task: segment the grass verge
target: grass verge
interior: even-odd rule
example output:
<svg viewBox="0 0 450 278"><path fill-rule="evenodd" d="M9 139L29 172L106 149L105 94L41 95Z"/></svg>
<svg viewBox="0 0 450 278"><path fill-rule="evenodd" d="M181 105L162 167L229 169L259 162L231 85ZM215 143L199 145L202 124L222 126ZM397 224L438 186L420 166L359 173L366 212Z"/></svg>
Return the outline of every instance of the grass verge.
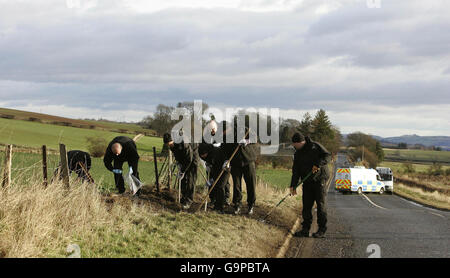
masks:
<svg viewBox="0 0 450 278"><path fill-rule="evenodd" d="M414 201L418 203L433 207L440 209L450 210L450 196L440 193L436 191L432 192L427 192L419 188L415 188L411 187L398 183L395 186L395 193L401 196Z"/></svg>
<svg viewBox="0 0 450 278"><path fill-rule="evenodd" d="M67 257L65 250L69 244L79 244L82 257L145 257L149 258L196 257L212 258L229 257L274 257L282 243L286 234L295 220L299 198L291 198L271 215L267 224L259 221L288 191L278 190L260 181L257 187L258 198L254 216L223 214L201 212L196 214L176 211L150 199L105 195L97 187L86 184L73 183L69 190L60 183L54 183L45 188L35 179L13 183L10 187L0 189L0 253L0 257Z"/></svg>

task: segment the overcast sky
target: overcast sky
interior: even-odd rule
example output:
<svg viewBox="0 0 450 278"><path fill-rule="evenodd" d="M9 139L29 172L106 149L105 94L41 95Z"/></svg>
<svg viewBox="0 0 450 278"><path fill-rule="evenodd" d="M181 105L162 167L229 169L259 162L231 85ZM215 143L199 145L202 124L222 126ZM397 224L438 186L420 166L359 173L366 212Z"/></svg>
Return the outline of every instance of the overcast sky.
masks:
<svg viewBox="0 0 450 278"><path fill-rule="evenodd" d="M220 108L231 107L280 108L283 117L301 119L305 112L315 113L319 109L325 109L333 122L344 133L360 131L386 137L408 134L450 136L450 0L371 0L375 5L365 0L70 0L0 0L0 106L78 118L105 118L113 120L137 121L154 111L157 104L175 105L179 101L203 100L211 106Z"/></svg>

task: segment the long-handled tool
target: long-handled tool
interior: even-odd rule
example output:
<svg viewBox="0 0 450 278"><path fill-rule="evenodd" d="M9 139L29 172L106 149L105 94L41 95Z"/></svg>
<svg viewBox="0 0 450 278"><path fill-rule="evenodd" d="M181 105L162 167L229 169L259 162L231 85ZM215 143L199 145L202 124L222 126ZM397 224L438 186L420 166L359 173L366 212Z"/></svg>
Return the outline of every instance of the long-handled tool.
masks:
<svg viewBox="0 0 450 278"><path fill-rule="evenodd" d="M200 171L201 176L204 178L205 182L206 183L210 182L208 180L202 171ZM208 202L206 200L205 205L205 211L207 211L207 206Z"/></svg>
<svg viewBox="0 0 450 278"><path fill-rule="evenodd" d="M226 170L226 168L229 168L232 160L236 154L239 150L241 146L240 144L239 144L234 151L230 157L226 166L226 167L223 168L219 175L216 179L212 186L210 188L206 196L200 205L196 210L195 212L198 212L203 205L204 205L207 200L207 199L217 183L218 183L222 176ZM250 129L248 129L244 137L244 139L247 137L250 131Z"/></svg>
<svg viewBox="0 0 450 278"><path fill-rule="evenodd" d="M264 222L266 221L266 220L276 208L280 206L290 195L291 197L291 193L290 193L284 197L275 207L271 209L267 215L260 221ZM300 181L294 189L295 189L305 182L312 174L312 170L311 172L309 172L307 176Z"/></svg>

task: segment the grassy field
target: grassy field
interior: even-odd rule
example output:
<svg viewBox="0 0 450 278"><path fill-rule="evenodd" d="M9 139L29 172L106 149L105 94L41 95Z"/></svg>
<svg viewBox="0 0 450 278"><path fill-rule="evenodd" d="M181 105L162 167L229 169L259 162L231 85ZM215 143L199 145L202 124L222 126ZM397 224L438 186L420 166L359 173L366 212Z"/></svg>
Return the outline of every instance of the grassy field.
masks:
<svg viewBox="0 0 450 278"><path fill-rule="evenodd" d="M378 166L381 167L387 167L391 168L394 172L394 173L401 174L404 170L404 166L403 166L405 162L394 162L384 161ZM431 165L429 164L411 163L414 168L415 172L420 173L427 173L430 168ZM442 165L442 169L447 170L445 169L450 169L450 165Z"/></svg>
<svg viewBox="0 0 450 278"><path fill-rule="evenodd" d="M64 143L69 151L76 149L87 151L87 146L86 139L89 137L102 137L109 141L117 136L124 135L133 138L135 134L124 134L107 131L78 128L47 124L18 120L4 119L0 118L0 134L3 134L0 138L0 143L5 144L12 144L18 146L24 146L38 148L45 144L49 149L59 150L59 143ZM161 138L144 136L137 144L140 155L152 155L152 147L155 146L158 152L161 150L163 143Z"/></svg>
<svg viewBox="0 0 450 278"><path fill-rule="evenodd" d="M403 161L407 161L430 164L434 162L450 164L450 151L442 151L420 150L398 149L384 149L385 156L385 160L389 161L392 160L399 161L397 160Z"/></svg>
<svg viewBox="0 0 450 278"><path fill-rule="evenodd" d="M12 118L16 120L21 120L30 121L30 117L35 121L45 123L66 123L71 125L75 127L79 127L93 129L93 128L101 130L118 132L116 131L122 130L121 133L135 133L152 134L155 132L152 130L144 129L140 126L136 124L130 123L122 123L114 122L103 120L98 121L92 120L85 120L73 119L50 115L25 111L4 108L0 108L0 117L7 118Z"/></svg>
<svg viewBox="0 0 450 278"><path fill-rule="evenodd" d="M289 188L292 174L290 170L282 169L278 168L274 169L268 166L264 166L262 167L258 167L257 172L257 177L275 188L281 189L283 190Z"/></svg>

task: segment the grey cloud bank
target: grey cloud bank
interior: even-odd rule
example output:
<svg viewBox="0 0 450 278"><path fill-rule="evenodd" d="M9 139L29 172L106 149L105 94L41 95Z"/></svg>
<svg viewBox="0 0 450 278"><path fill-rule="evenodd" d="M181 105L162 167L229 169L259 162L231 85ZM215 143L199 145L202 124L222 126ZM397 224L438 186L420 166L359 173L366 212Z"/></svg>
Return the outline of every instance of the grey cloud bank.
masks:
<svg viewBox="0 0 450 278"><path fill-rule="evenodd" d="M212 106L278 107L299 118L303 111L312 111L322 108L328 111L334 123L344 131L357 129L385 136L401 135L407 132L430 135L450 135L449 113L450 97L450 38L448 14L450 3L443 1L382 1L381 9L368 9L365 1L219 1L216 5L203 1L174 1L171 6L161 1L88 1L78 8L69 9L63 1L42 1L14 2L0 0L0 105L7 107L40 109L63 115L69 111L91 116L125 114L127 120L138 120L144 115L153 112L156 105L162 103L173 105L180 101L201 99ZM422 119L413 126L405 115L423 113Z"/></svg>

